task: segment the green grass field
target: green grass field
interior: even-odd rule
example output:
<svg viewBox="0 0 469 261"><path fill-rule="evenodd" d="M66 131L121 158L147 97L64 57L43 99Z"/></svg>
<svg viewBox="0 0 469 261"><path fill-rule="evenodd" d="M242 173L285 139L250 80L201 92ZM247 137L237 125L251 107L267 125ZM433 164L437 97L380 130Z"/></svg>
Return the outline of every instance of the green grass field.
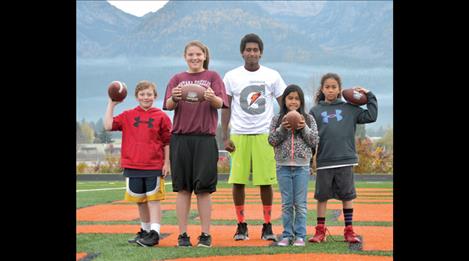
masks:
<svg viewBox="0 0 469 261"><path fill-rule="evenodd" d="M77 233L77 253L87 253L87 260L162 260L186 257L220 256L229 255L268 254L291 253L325 253L358 254L370 256L392 256L392 251L363 251L351 250L347 243L330 241L326 243L318 244L307 244L305 248L291 247L276 247L270 246L258 247L213 247L209 249L193 248L188 249L172 247L163 247L143 248L127 243L127 239L134 237L133 233L106 234L102 233ZM125 182L77 182L77 191L76 196L77 212L81 209L97 205L110 204L115 201L123 200ZM123 221L83 221L77 220L77 227L89 225L140 225L139 220ZM393 182L356 182L356 188L379 189L392 189ZM226 234L234 234L236 227L236 219L233 213L233 220L212 220L213 225L226 226ZM167 210L163 212L162 227L163 234L165 225L177 225L175 210ZM382 221L354 221L354 227L364 226L393 227L392 222ZM337 221L337 210L328 210L326 219L328 226L343 226L343 221ZM316 209L308 209L308 227L316 225ZM200 225L197 219L197 210L192 207L189 224ZM219 182L217 188L231 188L231 185L224 182ZM217 203L224 204L229 212L233 208L230 202ZM272 221L272 225L281 225L281 217ZM264 220L256 220L247 222L251 224L262 224ZM170 184L165 186L167 194L172 193L172 188ZM314 191L314 182L309 182L310 191ZM392 204L392 202L373 202L373 204ZM372 198L381 199L379 193ZM280 200L275 200L273 204L281 204ZM278 186L274 186L274 192L278 192ZM161 204L174 204L174 202L163 202ZM310 198L308 203L314 203L314 199ZM334 236L337 240L341 240L340 236ZM273 231L278 235L282 231ZM255 188L249 185L245 188ZM340 202L334 203L329 204L340 204Z"/></svg>

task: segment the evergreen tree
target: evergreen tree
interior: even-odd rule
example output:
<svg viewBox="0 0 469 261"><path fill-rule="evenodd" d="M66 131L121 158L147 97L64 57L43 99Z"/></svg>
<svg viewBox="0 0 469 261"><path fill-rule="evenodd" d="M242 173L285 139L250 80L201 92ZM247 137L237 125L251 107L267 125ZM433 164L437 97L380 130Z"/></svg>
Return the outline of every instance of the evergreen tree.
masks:
<svg viewBox="0 0 469 261"><path fill-rule="evenodd" d="M110 133L103 128L102 128L98 135L97 136L97 143L103 143L108 144L113 142L112 138Z"/></svg>
<svg viewBox="0 0 469 261"><path fill-rule="evenodd" d="M101 143L99 138L98 135L98 131L97 133L94 129L94 136L93 143L98 144L96 143Z"/></svg>
<svg viewBox="0 0 469 261"><path fill-rule="evenodd" d="M104 125L103 120L102 118L99 118L95 124L94 127L95 127L94 129L96 133L102 133L100 132L104 129Z"/></svg>
<svg viewBox="0 0 469 261"><path fill-rule="evenodd" d="M96 137L96 133L98 132L98 129L96 127L94 122L92 121L91 121L87 123L89 124L89 125L92 129L95 134Z"/></svg>

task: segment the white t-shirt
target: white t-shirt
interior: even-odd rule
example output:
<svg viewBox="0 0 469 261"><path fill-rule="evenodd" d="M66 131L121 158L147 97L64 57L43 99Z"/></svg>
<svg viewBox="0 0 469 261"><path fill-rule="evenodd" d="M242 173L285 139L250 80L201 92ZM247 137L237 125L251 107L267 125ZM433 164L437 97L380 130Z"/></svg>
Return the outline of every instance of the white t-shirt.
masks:
<svg viewBox="0 0 469 261"><path fill-rule="evenodd" d="M256 134L269 133L269 126L274 115L274 103L278 97L282 95L286 87L285 83L278 72L274 70L261 65L257 71L253 72L247 70L242 66L236 68L226 73L223 79L227 95L232 96L230 125L232 134Z"/></svg>

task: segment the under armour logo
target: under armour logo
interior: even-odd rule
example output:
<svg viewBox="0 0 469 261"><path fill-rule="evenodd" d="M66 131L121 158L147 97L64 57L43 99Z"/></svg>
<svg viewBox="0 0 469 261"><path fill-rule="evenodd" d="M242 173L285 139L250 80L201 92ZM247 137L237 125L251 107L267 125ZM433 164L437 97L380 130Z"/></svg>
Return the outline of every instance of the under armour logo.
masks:
<svg viewBox="0 0 469 261"><path fill-rule="evenodd" d="M141 122L140 117L136 117L134 118L135 122L133 125L136 127L138 127L140 123L146 123L148 124L148 128L152 128L153 126L152 122L155 120L153 118L149 118L148 121L142 121Z"/></svg>
<svg viewBox="0 0 469 261"><path fill-rule="evenodd" d="M341 115L342 110L335 109L335 114L329 114L325 111L321 113L321 115L323 118L323 123L327 123L329 122L329 118L333 118L335 117L337 121L341 121L343 117Z"/></svg>

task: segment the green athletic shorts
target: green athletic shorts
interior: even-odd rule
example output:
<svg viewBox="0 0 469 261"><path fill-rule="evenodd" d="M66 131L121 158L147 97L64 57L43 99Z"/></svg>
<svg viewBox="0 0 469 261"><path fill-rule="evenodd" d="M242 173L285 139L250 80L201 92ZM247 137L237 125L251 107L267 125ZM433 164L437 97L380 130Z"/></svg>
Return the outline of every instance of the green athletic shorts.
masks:
<svg viewBox="0 0 469 261"><path fill-rule="evenodd" d="M273 147L268 142L268 134L243 134L232 134L231 139L235 146L235 151L231 153L231 168L228 183L243 184L247 184L249 180L249 176L251 172L251 161L252 163L252 177L253 185L268 185L277 184L276 169L276 164Z"/></svg>

